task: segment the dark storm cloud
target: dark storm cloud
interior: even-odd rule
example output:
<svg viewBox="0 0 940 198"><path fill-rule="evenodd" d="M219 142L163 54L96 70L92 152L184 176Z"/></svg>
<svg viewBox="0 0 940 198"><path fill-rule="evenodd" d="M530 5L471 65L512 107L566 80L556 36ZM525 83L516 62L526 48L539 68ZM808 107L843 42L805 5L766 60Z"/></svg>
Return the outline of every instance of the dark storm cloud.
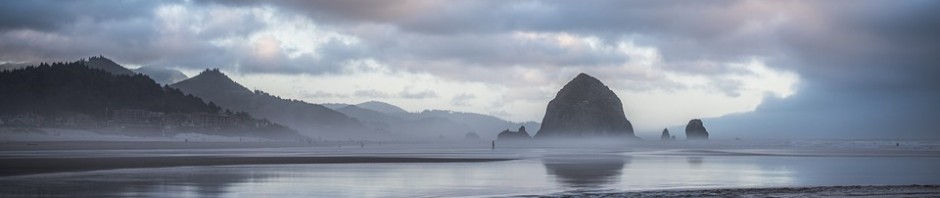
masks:
<svg viewBox="0 0 940 198"><path fill-rule="evenodd" d="M82 57L104 54L123 60L132 60L152 56L143 54L134 50L122 50L130 48L136 48L142 45L146 45L145 39L153 34L149 29L151 24L142 20L118 20L99 24L78 22L67 27L61 27L55 32L46 32L30 29L17 29L0 33L0 59L31 62L46 61L72 61ZM108 31L102 31L102 27L107 27ZM92 45L96 49L90 49Z"/></svg>
<svg viewBox="0 0 940 198"><path fill-rule="evenodd" d="M238 6L274 5L306 14L327 23L371 22L393 24L409 31L432 34L458 34L494 32L501 32L509 30L530 30L576 32L582 31L619 33L626 32L635 32L646 33L667 31L678 34L689 34L716 37L744 22L744 19L730 20L747 13L729 13L726 9L740 2L732 1L608 1L597 0L572 2L560 1L445 1L413 0L386 2L379 2L363 0L341 1L310 1L294 0L256 1L247 0L243 1L202 1Z"/></svg>
<svg viewBox="0 0 940 198"><path fill-rule="evenodd" d="M258 57L253 53L251 43L241 42L228 46L220 46L211 42L218 39L243 38L267 26L249 11L218 9L219 7L200 7L176 1L20 1L5 4L0 15L4 15L0 33L0 60L27 62L52 61L69 61L100 54L124 64L192 68L226 68L248 72L271 72L275 73L310 72L297 68L296 62L288 61L283 53L278 57ZM36 19L25 17L36 15ZM301 61L310 57L300 57Z"/></svg>
<svg viewBox="0 0 940 198"><path fill-rule="evenodd" d="M505 33L513 31L566 32L597 36L608 45L625 35L632 35L636 42L657 47L664 58L674 63L665 66L670 69L697 73L718 72L700 69L693 64L694 60L737 61L754 56L785 59L786 66L775 64L770 67L796 67L806 64L801 59L838 53L844 49L834 49L827 53L815 53L836 46L853 46L845 43L820 42L812 39L828 39L850 31L817 33L807 29L803 21L792 21L767 35L762 32L748 34L739 32L751 23L766 23L781 13L789 13L794 20L810 20L796 15L808 13L823 15L817 19L834 22L826 25L878 31L875 39L903 39L912 45L901 50L931 51L929 43L920 43L920 38L932 39L937 30L930 25L931 12L917 12L934 7L931 2L900 3L868 2L859 3L837 2L814 3L798 2L761 3L734 1L583 1L576 2L554 1L405 1L389 2L359 1L214 1L210 3L187 5L191 7L206 7L220 5L242 7L269 5L307 15L317 22L340 27L366 23L384 24L400 28L401 32L366 39L361 45L350 46L329 42L317 52L325 55L314 64L321 67L278 67L292 73L312 68L311 73L330 72L348 60L377 56L387 60L410 58L418 60L456 61L477 66L534 65L573 65L590 66L623 62L627 58L619 54L575 53L561 51L555 46L541 46L537 43L512 46L505 41ZM262 26L257 21L245 20L197 33L181 31L166 35L154 35L156 30L146 27L157 4L150 1L109 2L85 1L81 3L66 1L28 1L5 5L3 21L0 25L4 30L26 28L73 38L92 33L81 40L97 39L99 44L112 45L96 49L132 62L150 62L160 64L202 67L206 65L223 66L234 62L208 58L185 58L191 61L174 61L187 54L204 54L225 59L243 56L238 50L224 49L207 44L206 40L231 35L246 35ZM26 48L22 54L48 53L52 56L85 54L68 52L81 51L76 48L44 49L39 45L6 41L4 52ZM243 57L246 72L279 72L259 65L272 60L276 64L290 64L283 57L270 60ZM89 31L78 32L72 26L84 19L91 30L105 28L112 34L95 34ZM180 47L153 47L159 38L174 38L173 42L189 45ZM884 5L902 12L910 10L920 14L896 16L880 9ZM863 5L856 9L842 10L843 5ZM51 14L32 17L22 12ZM69 45L82 46L94 44L77 42ZM801 43L809 45L827 45L804 48ZM893 46L883 51L898 51Z"/></svg>
<svg viewBox="0 0 940 198"><path fill-rule="evenodd" d="M393 64L400 69L415 70L471 81L491 82L509 78L497 75L465 75L461 67L503 68L517 66L535 68L550 71L571 67L608 67L617 66L630 59L621 52L609 50L577 51L561 46L536 41L522 42L512 36L516 32L545 34L569 34L577 38L590 37L597 38L601 47L615 48L624 38L639 45L656 47L663 58L671 63L660 66L670 71L710 75L730 72L721 67L702 67L698 60L709 60L720 63L746 61L753 57L782 57L774 35L763 32L740 32L749 25L766 23L783 11L776 10L776 4L735 1L654 1L577 1L415 1L387 2L358 1L198 1L210 5L224 5L236 7L272 6L308 16L318 23L339 27L384 26L371 32L348 31L344 32L365 39L358 51L360 56L337 59L341 62L361 57L369 57ZM646 79L643 74L601 72L595 75L613 78ZM788 3L784 2L782 7L796 7ZM320 53L331 53L322 49Z"/></svg>
<svg viewBox="0 0 940 198"><path fill-rule="evenodd" d="M136 1L114 1L98 0L76 1L44 0L38 0L34 1L11 1L3 3L0 14L0 31L5 31L19 29L31 29L43 31L55 30L80 21L103 22L114 20L123 20L143 17L147 17L156 4L167 3L172 1L148 1L144 0Z"/></svg>
<svg viewBox="0 0 940 198"><path fill-rule="evenodd" d="M0 9L0 61L18 62L64 60L103 54L121 63L193 68L222 67L246 73L297 73L326 74L344 72L343 67L352 61L373 59L396 70L414 70L452 79L507 84L528 88L512 73L493 73L499 69L516 68L541 71L551 80L571 77L559 72L566 68L580 70L615 66L631 59L615 49L622 40L656 49L664 62L657 68L676 73L711 76L741 73L723 64L760 58L769 67L800 74L800 89L792 99L768 99L756 112L724 118L747 118L747 123L784 132L846 129L869 135L892 128L914 131L930 127L931 120L939 119L940 99L940 22L940 1L914 0L892 1L484 1L438 1L424 0L402 1L262 1L240 0L181 2L151 1L23 1L5 2ZM350 43L308 32L326 40L315 49L315 53L292 56L281 47L258 53L266 45L276 45L283 41L264 37L249 41L248 37L271 25L253 12L236 9L273 8L278 15L306 17L323 30L358 37L358 42ZM607 79L623 79L627 82L645 82L619 86L633 90L680 89L675 83L645 75L597 69L596 77ZM398 97L417 98L437 97L433 90L395 93L361 89L351 96L382 98ZM578 50L552 42L553 36L570 36L576 39L595 38L602 49ZM738 81L715 81L714 86L731 95L745 85ZM163 18L157 11L167 5L178 5L182 12ZM552 37L526 40L516 37L527 33ZM940 136L939 132L909 132L916 135ZM214 41L232 39L223 46ZM821 121L838 116L832 124ZM455 104L463 100L454 97Z"/></svg>
<svg viewBox="0 0 940 198"><path fill-rule="evenodd" d="M362 0L342 1L304 1L300 0L266 1L245 0L241 1L221 1L209 0L205 2L236 6L248 6L271 5L302 13L319 20L324 23L337 24L368 22L372 23L393 24L401 28L428 33L455 33L468 30L476 33L481 27L491 23L472 17L474 15L481 16L478 18L491 18L489 13L500 5L495 2L483 1L436 1L420 0L398 1L366 1ZM473 23L472 27L466 27L469 23Z"/></svg>
<svg viewBox="0 0 940 198"><path fill-rule="evenodd" d="M795 33L783 38L789 48L788 52L804 64L794 64L801 74L828 85L839 86L832 88L853 91L862 91L866 89L892 90L903 89L939 90L940 86L940 78L935 77L940 74L940 57L934 55L940 48L940 13L934 10L940 6L940 2L932 1L911 1L889 2L873 1L866 4L848 4L837 9L829 10L829 31L811 31ZM832 7L836 6L827 3L819 7Z"/></svg>
<svg viewBox="0 0 940 198"><path fill-rule="evenodd" d="M232 35L243 36L263 26L249 18L219 27L207 27L197 33L172 29L168 31L158 24L152 27L110 27L109 23L138 23L145 26L150 22L159 23L153 15L156 3L133 6L111 15L100 14L109 12L92 9L94 14L83 14L77 10L87 10L77 4L33 6L31 2L15 6L45 8L52 7L65 10L73 15L59 16L57 29L43 28L51 25L34 24L36 32L30 34L47 33L38 37L63 37L67 41L49 40L44 43L12 36L6 40L28 40L28 43L9 43L4 50L25 49L22 53L1 58L23 58L25 54L46 54L32 59L47 57L64 57L73 58L96 54L82 47L100 43L115 46L97 46L94 51L134 64L192 67L237 67L238 71L251 72L284 73L307 72L311 73L336 72L339 67L351 60L371 57L386 61L410 59L414 62L437 61L482 67L503 67L515 65L539 67L612 65L624 62L627 57L615 52L577 52L539 42L519 43L507 42L513 31L537 31L587 33L598 36L611 35L600 42L606 45L615 45L621 34L631 31L642 33L656 27L644 27L659 22L646 20L672 18L675 13L695 11L684 7L713 6L709 4L673 7L671 3L647 3L629 4L595 1L572 5L557 5L561 2L522 1L518 2L483 1L455 1L449 2L429 1L376 2L370 1L222 1L209 3L181 4L191 8L183 17L198 17L198 10L215 6L252 7L267 5L308 15L318 23L330 24L339 28L371 23L389 25L395 30L388 34L366 39L362 44L356 46L327 44L316 52L324 55L315 59L304 57L291 61L283 55L262 58L251 56L249 46L218 47L207 42L213 39ZM74 31L77 18L100 19L84 22L88 29L105 29L118 35ZM611 13L625 13L617 9L642 9L669 10L661 13L643 12L632 15L611 15ZM138 13L137 20L129 20L126 13ZM92 7L109 10L121 4ZM46 47L55 42L68 44L64 46ZM692 23L685 19L677 27ZM713 34L714 27L702 32ZM610 9L608 13L591 9ZM187 56L193 54L206 54L198 57ZM19 26L11 24L5 27L14 28ZM686 19L703 17L674 17ZM682 28L679 32L691 31Z"/></svg>
<svg viewBox="0 0 940 198"><path fill-rule="evenodd" d="M800 93L792 98L767 101L755 112L715 119L721 128L739 135L750 133L766 134L772 137L784 137L873 138L936 138L940 136L933 123L940 117L940 77L940 58L936 54L940 47L940 12L935 12L940 3L935 1L899 1L895 2L870 1L863 3L840 4L834 6L832 2L822 2L821 8L839 7L827 11L827 30L796 32L783 38L789 55L795 60L782 61L792 65L802 76L808 85L801 89Z"/></svg>
<svg viewBox="0 0 940 198"><path fill-rule="evenodd" d="M692 47L701 42L714 42L710 47L721 45L731 45L716 42L754 20L765 20L773 16L769 14L761 14L760 11L773 11L773 7L759 7L765 10L750 11L749 3L737 1L565 1L431 1L419 0L387 2L361 1L210 1L216 3L239 6L273 5L305 14L324 23L342 24L355 23L367 23L390 24L410 33L438 35L458 35L500 33L511 31L568 32L596 35L609 40L615 40L626 34L638 34L655 35L656 38L648 39L650 43L662 44L666 40L676 40L676 48ZM711 51L719 51L754 52L754 46L742 49L738 46L723 46L722 50L688 50L683 56L705 57L723 55L718 53L710 56ZM756 44L742 42L738 44ZM686 45L680 43L692 43Z"/></svg>
<svg viewBox="0 0 940 198"><path fill-rule="evenodd" d="M556 65L587 65L585 61L610 62L623 61L614 57L609 61L602 57L582 57L554 58L560 53L511 53L500 49L519 50L499 45L501 41L473 35L514 31L570 32L597 35L609 41L625 34L638 34L638 43L656 46L667 60L678 63L669 66L678 71L706 72L684 62L700 59L720 61L733 61L752 56L760 56L785 60L786 67L805 67L811 70L819 67L804 61L819 61L819 65L847 65L859 65L846 60L868 63L873 60L909 61L905 59L864 55L862 50L878 50L880 55L900 56L937 51L938 19L934 11L938 4L933 1L912 1L890 2L870 1L786 2L698 1L574 1L451 1L447 2L425 1L412 1L372 4L367 1L273 1L268 3L285 7L303 13L327 23L360 23L365 22L391 24L404 30L420 34L443 34L451 36L423 36L415 39L422 42L408 42L408 49L396 50L429 59L460 59L473 60L480 65L510 65L531 60L541 60ZM777 27L766 27L782 16L790 19ZM815 30L811 23L822 23L830 30ZM888 42L884 44L860 46L865 42ZM843 36L871 37L857 41ZM550 49L532 46L531 51ZM748 33L748 28L753 28L755 32ZM917 74L932 73L912 71ZM899 61L896 65L909 63Z"/></svg>
<svg viewBox="0 0 940 198"><path fill-rule="evenodd" d="M199 47L198 43L189 43L195 45L183 47L191 50L175 49L160 49L153 45L168 44L156 37L161 36L154 24L154 8L164 4L174 3L178 1L17 1L4 3L0 18L0 59L34 62L43 61L71 61L79 58L102 54L120 62L136 64L144 63L177 53L188 53L196 51L203 53L211 53L204 47Z"/></svg>

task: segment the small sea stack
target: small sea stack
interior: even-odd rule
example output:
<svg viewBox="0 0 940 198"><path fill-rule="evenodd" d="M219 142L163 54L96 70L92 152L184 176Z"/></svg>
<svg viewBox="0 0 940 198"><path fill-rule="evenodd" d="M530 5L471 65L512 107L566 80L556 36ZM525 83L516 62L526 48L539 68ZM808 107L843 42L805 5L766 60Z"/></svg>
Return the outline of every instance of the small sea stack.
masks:
<svg viewBox="0 0 940 198"><path fill-rule="evenodd" d="M669 141L673 140L673 139L669 132L667 128L664 128L663 132L662 130L661 141Z"/></svg>
<svg viewBox="0 0 940 198"><path fill-rule="evenodd" d="M512 131L508 129L507 129L503 131L497 135L497 140L501 141L508 140L512 141L523 140L527 140L531 139L531 137L527 132L524 126L521 126L518 131Z"/></svg>

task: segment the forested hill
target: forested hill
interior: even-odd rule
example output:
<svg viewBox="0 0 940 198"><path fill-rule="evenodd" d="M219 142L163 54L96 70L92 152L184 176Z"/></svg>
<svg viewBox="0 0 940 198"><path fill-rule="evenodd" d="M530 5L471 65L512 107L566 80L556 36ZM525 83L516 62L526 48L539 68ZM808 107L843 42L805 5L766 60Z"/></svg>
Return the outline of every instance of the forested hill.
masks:
<svg viewBox="0 0 940 198"><path fill-rule="evenodd" d="M43 115L49 115L63 111L75 112L102 118L107 115L107 111L118 109L139 109L167 113L192 113L196 112L213 113L219 112L222 108L212 103L205 103L199 98L189 95L185 95L177 89L159 85L147 76L139 74L133 75L115 75L99 69L92 69L86 66L84 60L68 63L41 64L38 66L0 72L0 107L0 112L9 114L32 113Z"/></svg>
<svg viewBox="0 0 940 198"><path fill-rule="evenodd" d="M147 76L141 74L127 75L116 75L101 69L88 67L85 60L68 63L55 63L4 71L0 72L0 119L6 119L4 126L37 127L76 127L101 132L109 132L148 136L156 134L169 135L177 133L201 133L226 136L248 136L274 138L305 138L291 129L267 120L257 119L248 113L225 110L213 103L207 103L198 97L186 94L175 88L160 85Z"/></svg>

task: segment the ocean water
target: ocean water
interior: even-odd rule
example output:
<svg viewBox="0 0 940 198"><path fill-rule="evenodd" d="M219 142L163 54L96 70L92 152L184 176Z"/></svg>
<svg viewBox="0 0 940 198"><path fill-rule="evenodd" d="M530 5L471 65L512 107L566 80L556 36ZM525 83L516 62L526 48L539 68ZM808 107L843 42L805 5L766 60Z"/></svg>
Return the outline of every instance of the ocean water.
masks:
<svg viewBox="0 0 940 198"><path fill-rule="evenodd" d="M633 147L603 148L578 148L508 147L495 150L475 147L387 145L369 149L344 148L316 149L264 149L251 152L239 149L221 149L190 151L163 150L159 151L133 151L121 150L98 152L107 155L220 155L305 155L458 157L512 157L516 160L474 163L378 163L199 166L109 170L0 177L0 197L35 196L136 197L293 197L303 196L334 197L491 197L522 195L542 195L680 189L779 187L848 185L879 185L940 184L940 153L929 143L903 142L908 147L901 147L897 141L821 143L814 141L797 141L769 145L765 143L743 144L724 143L661 145L641 145ZM57 151L45 151L42 156L55 156ZM78 150L58 154L74 156ZM26 155L20 152L1 155Z"/></svg>

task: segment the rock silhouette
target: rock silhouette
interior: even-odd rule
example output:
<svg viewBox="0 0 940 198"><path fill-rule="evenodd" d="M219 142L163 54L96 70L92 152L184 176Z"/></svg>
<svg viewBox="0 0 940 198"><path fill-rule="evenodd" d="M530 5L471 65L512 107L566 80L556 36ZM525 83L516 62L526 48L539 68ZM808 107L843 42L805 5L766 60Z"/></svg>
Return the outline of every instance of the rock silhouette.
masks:
<svg viewBox="0 0 940 198"><path fill-rule="evenodd" d="M661 141L667 141L672 140L671 136L668 130L669 129L664 128L664 129L661 136Z"/></svg>
<svg viewBox="0 0 940 198"><path fill-rule="evenodd" d="M687 140L708 140L709 135L707 131L703 125L703 122L699 119L692 119L694 120L690 120L686 127L686 134Z"/></svg>
<svg viewBox="0 0 940 198"><path fill-rule="evenodd" d="M625 117L622 104L618 96L599 80L586 74L582 73L565 85L549 103L540 129L535 136L539 138L562 137L594 137L621 136L635 138L632 125Z"/></svg>
<svg viewBox="0 0 940 198"><path fill-rule="evenodd" d="M498 134L497 137L498 140L526 140L531 139L530 135L527 133L524 126L521 126L518 131L512 131L507 129Z"/></svg>

